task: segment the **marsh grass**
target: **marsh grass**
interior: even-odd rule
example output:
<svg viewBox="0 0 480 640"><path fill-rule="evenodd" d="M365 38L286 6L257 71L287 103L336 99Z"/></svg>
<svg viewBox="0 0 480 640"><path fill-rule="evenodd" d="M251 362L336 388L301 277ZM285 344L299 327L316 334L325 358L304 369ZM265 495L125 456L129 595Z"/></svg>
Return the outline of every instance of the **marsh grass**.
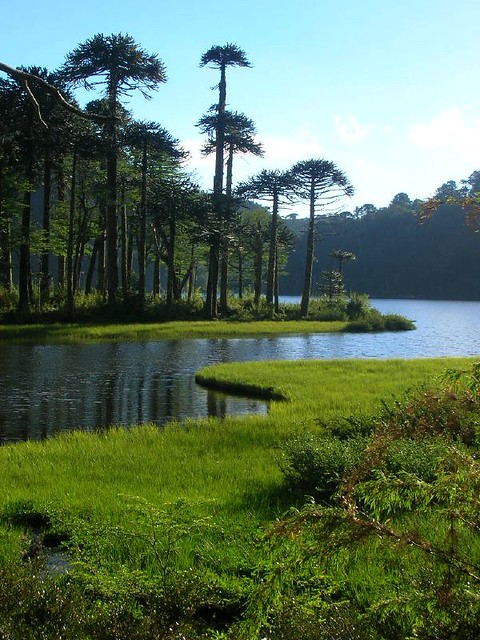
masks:
<svg viewBox="0 0 480 640"><path fill-rule="evenodd" d="M258 540L268 523L282 515L295 499L286 491L281 470L282 443L303 432L323 433L331 422L353 414L370 414L405 391L442 373L446 368L465 367L466 359L432 359L403 361L314 361L239 363L208 367L197 373L201 383L240 390L244 388L279 399L271 401L269 415L196 420L171 424L162 429L150 424L129 429L113 428L101 433L68 432L43 441L6 445L0 448L0 524L1 530L0 563L7 565L25 553L31 541L31 522L43 514L47 530L68 535L73 572L84 585L83 590L106 602L127 597L125 585L147 581L151 589L161 589L170 602L181 597L183 615L193 615L207 603L220 611L235 603L236 611L250 589L263 552Z"/></svg>
<svg viewBox="0 0 480 640"><path fill-rule="evenodd" d="M192 320L190 321L174 321L146 323L96 324L44 324L0 325L0 341L55 343L76 343L88 341L123 341L198 338L248 337L293 334L339 332L348 324L342 321L317 321L297 320L293 321L267 320L246 322L229 320L208 321L204 320Z"/></svg>
<svg viewBox="0 0 480 640"><path fill-rule="evenodd" d="M151 424L129 429L114 428L95 434L78 431L60 434L43 442L27 442L0 447L0 503L4 509L7 504L31 502L40 512L46 506L111 519L120 518L125 509L125 496L140 496L156 505L176 500L205 501L207 511L231 516L235 511L270 517L267 498L280 483L278 458L282 441L307 428L321 431L330 420L352 414L370 413L405 390L439 374L447 367L461 366L465 359L427 359L411 361L314 361L239 363L207 367L197 374L202 384L231 386L238 391L244 385L270 396L274 394L285 399L271 402L268 416L229 417L224 420L210 419L190 420L182 424L172 423L162 430Z"/></svg>

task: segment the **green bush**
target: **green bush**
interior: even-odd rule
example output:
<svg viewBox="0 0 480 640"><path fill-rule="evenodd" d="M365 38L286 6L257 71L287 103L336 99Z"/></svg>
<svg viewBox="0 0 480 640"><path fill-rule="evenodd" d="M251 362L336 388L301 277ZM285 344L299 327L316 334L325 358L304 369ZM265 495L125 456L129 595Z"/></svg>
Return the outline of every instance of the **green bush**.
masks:
<svg viewBox="0 0 480 640"><path fill-rule="evenodd" d="M411 330L415 329L415 325L413 321L402 316L397 314L385 314L383 317L385 330L390 331L400 331Z"/></svg>
<svg viewBox="0 0 480 640"><path fill-rule="evenodd" d="M372 422L376 428L368 440L360 441L351 466L342 444L351 444L350 439L322 446L318 437L309 436L288 445L294 454L287 470L295 482L301 483L303 474L317 479L322 473L326 483L344 470L338 499L325 503L309 501L300 510L294 509L273 527L273 537L278 539L277 546L272 546L270 566L276 567L283 558L282 583L271 583L273 594L268 602L264 579L257 592L263 597L260 622L270 621L269 637L290 640L298 637L352 639L365 637L392 640L403 638L422 640L475 640L480 629L480 557L479 512L480 476L478 431L480 423L480 366L477 362L470 371L449 371L441 387L433 390L417 389L392 407L386 407ZM347 614L338 628L331 626L328 613L347 603ZM334 598L326 599L323 592L311 588L321 580L334 587ZM340 622L340 616L335 616L331 622Z"/></svg>
<svg viewBox="0 0 480 640"><path fill-rule="evenodd" d="M308 433L299 436L287 442L283 447L283 458L281 467L287 487L293 491L310 495L316 499L325 500L330 500L338 488L345 475L359 460L367 440L363 436L352 437L345 440L341 440L331 435L316 435Z"/></svg>
<svg viewBox="0 0 480 640"><path fill-rule="evenodd" d="M445 458L448 452L449 447L443 439L427 437L429 438L417 440L410 438L401 438L392 442L388 449L385 460L385 470L393 474L405 473L414 475L424 482L432 482L436 477L441 460Z"/></svg>
<svg viewBox="0 0 480 640"><path fill-rule="evenodd" d="M366 294L351 293L346 305L346 310L347 316L349 321L357 320L368 313L371 309L369 302L368 295Z"/></svg>
<svg viewBox="0 0 480 640"><path fill-rule="evenodd" d="M402 331L415 329L414 322L402 316L394 314L390 314L382 315L377 309L371 309L356 320L350 321L344 329L345 332L352 332L356 333L369 332L392 331Z"/></svg>

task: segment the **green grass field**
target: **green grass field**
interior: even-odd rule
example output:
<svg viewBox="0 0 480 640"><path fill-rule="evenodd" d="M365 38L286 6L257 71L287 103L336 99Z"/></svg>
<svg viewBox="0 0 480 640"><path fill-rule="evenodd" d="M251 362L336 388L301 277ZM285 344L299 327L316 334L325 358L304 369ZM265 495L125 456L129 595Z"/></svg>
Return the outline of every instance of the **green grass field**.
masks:
<svg viewBox="0 0 480 640"><path fill-rule="evenodd" d="M285 489L281 468L283 443L298 434L325 430L329 421L348 416L371 415L384 403L403 396L406 390L425 384L437 385L436 377L447 368L465 368L471 359L450 359L264 362L215 365L198 372L198 379L213 386L273 397L268 415L195 420L160 428L149 424L130 429L116 428L101 433L69 432L42 441L4 445L0 450L0 581L4 594L0 602L13 625L23 624L30 631L33 618L47 626L77 624L67 609L58 608L56 602L72 602L83 630L87 623L98 629L118 629L121 620L128 634L141 628L136 638L151 638L169 623L156 619L146 602L161 595L163 607L189 628L183 635L166 637L227 637L227 635L202 635L210 623L201 620L197 631L196 612L211 607L222 616L241 609L254 586L258 569L268 556L261 540L264 531L296 501ZM45 583L20 560L31 546L31 525L42 522L52 530L68 535L73 580ZM71 635L76 638L106 638L98 630L97 635ZM17 601L20 597L26 612L19 618Z"/></svg>
<svg viewBox="0 0 480 640"><path fill-rule="evenodd" d="M159 323L85 324L38 324L16 325L0 325L0 341L55 343L75 343L87 341L118 341L172 339L267 336L281 334L339 332L348 324L342 321L308 321L304 320L284 321L270 321L266 320L245 322L222 320L215 321L199 320L190 321L170 321Z"/></svg>
<svg viewBox="0 0 480 640"><path fill-rule="evenodd" d="M376 411L382 402L401 396L406 389L433 378L448 366L462 366L464 359L426 359L420 360L309 361L244 363L212 366L200 371L197 378L203 382L239 390L245 385L261 394L276 394L286 399L272 401L268 416L231 417L226 419L191 420L184 424L173 424L163 429L148 425L130 429L114 429L98 434L78 432L63 434L43 442L27 442L0 447L0 505L21 501L92 514L99 518L119 518L125 504L125 495L140 496L157 504L178 499L214 501L225 512L246 510L244 499L247 494L250 500L247 512L266 507L263 497L280 484L278 461L280 442L303 429L320 429L318 421L324 422L336 417ZM265 512L271 516L270 504Z"/></svg>

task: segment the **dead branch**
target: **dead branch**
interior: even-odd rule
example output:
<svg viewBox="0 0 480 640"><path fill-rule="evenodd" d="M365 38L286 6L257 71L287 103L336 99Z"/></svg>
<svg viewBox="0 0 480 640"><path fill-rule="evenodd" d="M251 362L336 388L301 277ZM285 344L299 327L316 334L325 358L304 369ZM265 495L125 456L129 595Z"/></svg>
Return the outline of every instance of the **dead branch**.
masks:
<svg viewBox="0 0 480 640"><path fill-rule="evenodd" d="M108 116L104 116L96 114L90 114L78 108L66 100L59 89L46 81L40 77L25 71L10 66L4 63L0 62L0 71L2 71L21 84L25 89L30 98L33 102L39 118L44 127L48 127L42 116L40 106L31 88L31 83L35 83L39 85L53 97L63 108L79 117L99 123L104 123L109 119Z"/></svg>

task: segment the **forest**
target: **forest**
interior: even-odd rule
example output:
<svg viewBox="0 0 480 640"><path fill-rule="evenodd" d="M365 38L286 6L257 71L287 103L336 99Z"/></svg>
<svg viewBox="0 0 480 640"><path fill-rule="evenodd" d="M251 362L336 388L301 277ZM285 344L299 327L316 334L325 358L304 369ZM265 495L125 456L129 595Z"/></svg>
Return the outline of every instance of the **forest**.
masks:
<svg viewBox="0 0 480 640"><path fill-rule="evenodd" d="M379 208L367 203L352 212L344 212L336 216L319 217L317 223L316 247L313 277L314 289L317 295L321 293L331 271L338 269L338 250L352 254L343 267L346 289L365 293L374 298L395 298L465 300L480 300L480 286L475 274L479 251L476 216L470 216L464 207L468 194L478 193L480 172L475 171L459 185L450 181L439 187L434 196L437 201L435 215L425 217L423 208L425 203L417 199L412 201L405 192L397 194L388 206ZM306 220L292 216L285 222L296 235L295 250L289 254L284 274L280 280L281 292L286 295L297 295L302 286L300 275L305 253L306 237Z"/></svg>
<svg viewBox="0 0 480 640"><path fill-rule="evenodd" d="M200 66L219 69L218 99L196 123L206 137L203 152L215 156L213 191L202 190L185 168L186 150L160 123L136 120L121 102L136 90L148 98L167 78L162 59L143 50L129 35L95 35L68 54L62 67L52 72L39 66L20 69L0 64L7 77L0 80L0 307L22 319L37 311L61 308L72 318L79 300L89 296L101 305L123 305L141 316L149 302L162 299L168 310L181 301L201 300L205 318L228 314L230 297L251 297L256 308L262 298L277 313L279 295L302 295L301 316L308 316L310 297L344 289L342 265L345 258L346 288L374 296L478 299L479 293L472 269L476 251L475 238L461 222L462 209L447 203L424 225L418 223L422 203L399 193L386 208L377 209L368 203L350 213L344 210L355 189L344 172L328 159L312 159L299 162L288 171L264 170L240 185L234 182L234 157L239 154L263 155L254 122L243 113L227 109L227 68L252 66L245 53L235 44L213 47L200 57ZM75 88L96 89L95 98L82 110L75 99ZM308 203L310 214L306 220L284 212L301 202ZM476 192L476 172L457 189L457 195ZM437 191L454 188L449 182Z"/></svg>

